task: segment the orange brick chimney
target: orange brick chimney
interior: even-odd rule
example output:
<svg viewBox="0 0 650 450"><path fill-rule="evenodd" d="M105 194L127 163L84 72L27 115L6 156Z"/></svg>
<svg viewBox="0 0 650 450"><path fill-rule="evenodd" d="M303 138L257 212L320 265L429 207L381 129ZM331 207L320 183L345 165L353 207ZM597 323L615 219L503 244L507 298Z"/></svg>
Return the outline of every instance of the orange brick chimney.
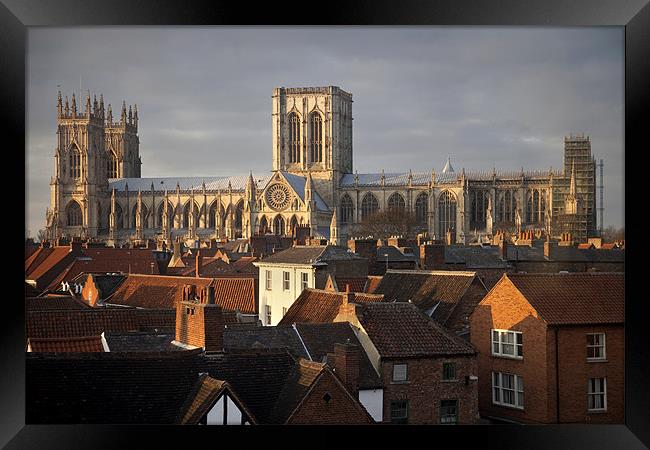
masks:
<svg viewBox="0 0 650 450"><path fill-rule="evenodd" d="M222 308L214 303L200 303L189 301L181 301L177 307L176 312L176 327L175 340L184 344L198 347L202 347L207 351L223 351L223 334L224 328Z"/></svg>
<svg viewBox="0 0 650 450"><path fill-rule="evenodd" d="M195 261L195 270L196 276L198 279L201 275L202 269L202 258L200 250L198 250L196 254Z"/></svg>

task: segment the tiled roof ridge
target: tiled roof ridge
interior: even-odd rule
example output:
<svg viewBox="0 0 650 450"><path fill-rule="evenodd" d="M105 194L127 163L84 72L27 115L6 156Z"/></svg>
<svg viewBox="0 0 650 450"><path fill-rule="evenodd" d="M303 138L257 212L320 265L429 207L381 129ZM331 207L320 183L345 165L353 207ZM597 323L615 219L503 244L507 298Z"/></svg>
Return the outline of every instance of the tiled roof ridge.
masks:
<svg viewBox="0 0 650 450"><path fill-rule="evenodd" d="M450 276L454 275L463 276L476 276L476 271L467 271L445 270L427 270L405 269L390 269L385 273L392 273L403 274L403 273L419 275L441 275Z"/></svg>
<svg viewBox="0 0 650 450"><path fill-rule="evenodd" d="M181 351L153 351L131 352L108 352L86 353L68 353L64 354L50 353L46 354L32 353L26 353L26 358L39 359L114 359L118 360L125 359L144 359L148 360L163 359L188 359L203 355L205 351L200 347L196 347L198 348Z"/></svg>
<svg viewBox="0 0 650 450"><path fill-rule="evenodd" d="M504 275L509 278L516 277L551 277L592 276L613 275L620 276L624 277L624 272L567 272L563 273L559 272L549 273L505 273Z"/></svg>

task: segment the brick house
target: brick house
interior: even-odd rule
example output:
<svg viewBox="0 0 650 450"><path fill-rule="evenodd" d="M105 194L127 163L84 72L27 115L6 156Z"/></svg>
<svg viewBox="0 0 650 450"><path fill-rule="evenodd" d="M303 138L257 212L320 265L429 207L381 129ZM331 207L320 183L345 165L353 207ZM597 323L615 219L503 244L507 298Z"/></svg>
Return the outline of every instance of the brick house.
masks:
<svg viewBox="0 0 650 450"><path fill-rule="evenodd" d="M505 274L471 314L471 341L479 352L479 404L481 415L488 418L527 423L622 423L624 419L624 273L563 273L559 274Z"/></svg>
<svg viewBox="0 0 650 450"><path fill-rule="evenodd" d="M475 272L460 271L388 270L379 283L373 290L373 294L382 294L385 302L411 302L423 312L448 329L469 339L469 315L486 294L488 290Z"/></svg>
<svg viewBox="0 0 650 450"><path fill-rule="evenodd" d="M468 342L452 333L418 310L415 305L408 303L389 303L381 302L358 304L345 301L334 322L349 322L355 329L358 339L380 377L383 385L383 423L431 424L474 424L478 418L476 350Z"/></svg>

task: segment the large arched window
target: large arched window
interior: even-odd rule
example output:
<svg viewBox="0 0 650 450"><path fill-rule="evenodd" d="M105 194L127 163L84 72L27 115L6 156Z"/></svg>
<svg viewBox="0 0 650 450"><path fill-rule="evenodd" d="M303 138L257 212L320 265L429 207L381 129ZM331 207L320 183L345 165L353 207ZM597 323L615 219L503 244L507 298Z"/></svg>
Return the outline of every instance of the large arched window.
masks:
<svg viewBox="0 0 650 450"><path fill-rule="evenodd" d="M422 193L417 196L415 204L415 208L416 220L419 225L427 226L428 206L428 194Z"/></svg>
<svg viewBox="0 0 650 450"><path fill-rule="evenodd" d="M259 233L260 235L264 235L268 233L270 231L269 228L268 222L265 216L263 216L260 221L259 228Z"/></svg>
<svg viewBox="0 0 650 450"><path fill-rule="evenodd" d="M197 222L198 218L199 210L198 206L194 203L190 201L185 206L183 210L183 219L182 228L189 228L190 221L189 213L190 215L190 206L193 205L194 209L194 228L197 228Z"/></svg>
<svg viewBox="0 0 650 450"><path fill-rule="evenodd" d="M486 223L486 214L488 202L488 198L489 192L482 190L477 190L470 193L471 199L471 219L470 228L483 228Z"/></svg>
<svg viewBox="0 0 650 450"><path fill-rule="evenodd" d="M289 132L289 163L296 163L300 162L300 146L301 124L300 117L294 112L290 113L288 118Z"/></svg>
<svg viewBox="0 0 650 450"><path fill-rule="evenodd" d="M295 215L293 215L290 221L290 232L291 236L295 236L297 225L298 227L298 221Z"/></svg>
<svg viewBox="0 0 650 450"><path fill-rule="evenodd" d="M341 199L340 206L340 216L341 214L340 223L349 223L353 221L354 210L354 206L352 200L348 194L344 194Z"/></svg>
<svg viewBox="0 0 650 450"><path fill-rule="evenodd" d="M77 147L73 146L70 151L70 178L81 178L81 154Z"/></svg>
<svg viewBox="0 0 650 450"><path fill-rule="evenodd" d="M242 199L237 205L235 211L235 221L234 226L237 233L241 233L242 231L242 225L243 213L244 203Z"/></svg>
<svg viewBox="0 0 650 450"><path fill-rule="evenodd" d="M388 200L388 207L389 211L397 212L402 214L406 208L404 198L398 193L393 193Z"/></svg>
<svg viewBox="0 0 650 450"><path fill-rule="evenodd" d="M120 229L124 228L123 218L123 214L122 209L119 203L115 203L115 228Z"/></svg>
<svg viewBox="0 0 650 450"><path fill-rule="evenodd" d="M440 196L438 202L439 229L441 234L444 235L450 229L453 233L456 229L456 209L457 205L455 196L449 191L445 191Z"/></svg>
<svg viewBox="0 0 650 450"><path fill-rule="evenodd" d="M111 151L108 152L107 165L107 178L117 178L118 176L118 160L115 154Z"/></svg>
<svg viewBox="0 0 650 450"><path fill-rule="evenodd" d="M216 228L217 222L216 223L218 211L222 209L219 204L216 200L211 206L209 211L207 228Z"/></svg>
<svg viewBox="0 0 650 450"><path fill-rule="evenodd" d="M322 118L320 114L315 112L310 115L309 124L309 135L310 157L311 162L322 162L323 158L323 149L322 126Z"/></svg>
<svg viewBox="0 0 650 450"><path fill-rule="evenodd" d="M75 201L71 201L66 210L67 222L67 226L81 226L83 222L83 218L81 208L79 204Z"/></svg>
<svg viewBox="0 0 650 450"><path fill-rule="evenodd" d="M515 218L515 211L517 207L516 196L509 190L501 194L498 202L497 211L497 222L513 222Z"/></svg>
<svg viewBox="0 0 650 450"><path fill-rule="evenodd" d="M362 198L361 211L361 216L362 220L378 212L379 208L379 204L377 199L372 193L368 193Z"/></svg>
<svg viewBox="0 0 650 450"><path fill-rule="evenodd" d="M285 226L285 222L282 216L278 215L279 216L276 216L273 222L273 230L275 235L283 235L286 233L284 232Z"/></svg>

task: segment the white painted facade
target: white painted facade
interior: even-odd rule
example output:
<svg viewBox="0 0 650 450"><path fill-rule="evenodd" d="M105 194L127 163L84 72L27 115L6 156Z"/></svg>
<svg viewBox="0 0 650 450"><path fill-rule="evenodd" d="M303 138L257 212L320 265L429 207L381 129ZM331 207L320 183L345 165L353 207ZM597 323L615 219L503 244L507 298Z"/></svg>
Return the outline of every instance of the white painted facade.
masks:
<svg viewBox="0 0 650 450"><path fill-rule="evenodd" d="M207 425L241 425L242 417L242 412L228 395L224 393L217 401L207 415ZM224 414L224 402L227 402L226 414ZM245 422L245 426L251 423Z"/></svg>
<svg viewBox="0 0 650 450"><path fill-rule="evenodd" d="M366 390L359 390L359 401L366 409L376 422L383 422L383 389L368 389Z"/></svg>
<svg viewBox="0 0 650 450"><path fill-rule="evenodd" d="M316 267L310 264L281 264L277 263L269 264L265 264L262 262L257 262L253 264L259 268L259 316L263 325L276 325L282 318L284 314L284 309L288 310L301 293L305 286L303 283L303 277L306 277L306 287L315 288L315 275ZM268 319L268 312L267 305L271 310L271 320ZM288 290L285 281L286 273L288 273ZM270 272L270 287L268 277Z"/></svg>

